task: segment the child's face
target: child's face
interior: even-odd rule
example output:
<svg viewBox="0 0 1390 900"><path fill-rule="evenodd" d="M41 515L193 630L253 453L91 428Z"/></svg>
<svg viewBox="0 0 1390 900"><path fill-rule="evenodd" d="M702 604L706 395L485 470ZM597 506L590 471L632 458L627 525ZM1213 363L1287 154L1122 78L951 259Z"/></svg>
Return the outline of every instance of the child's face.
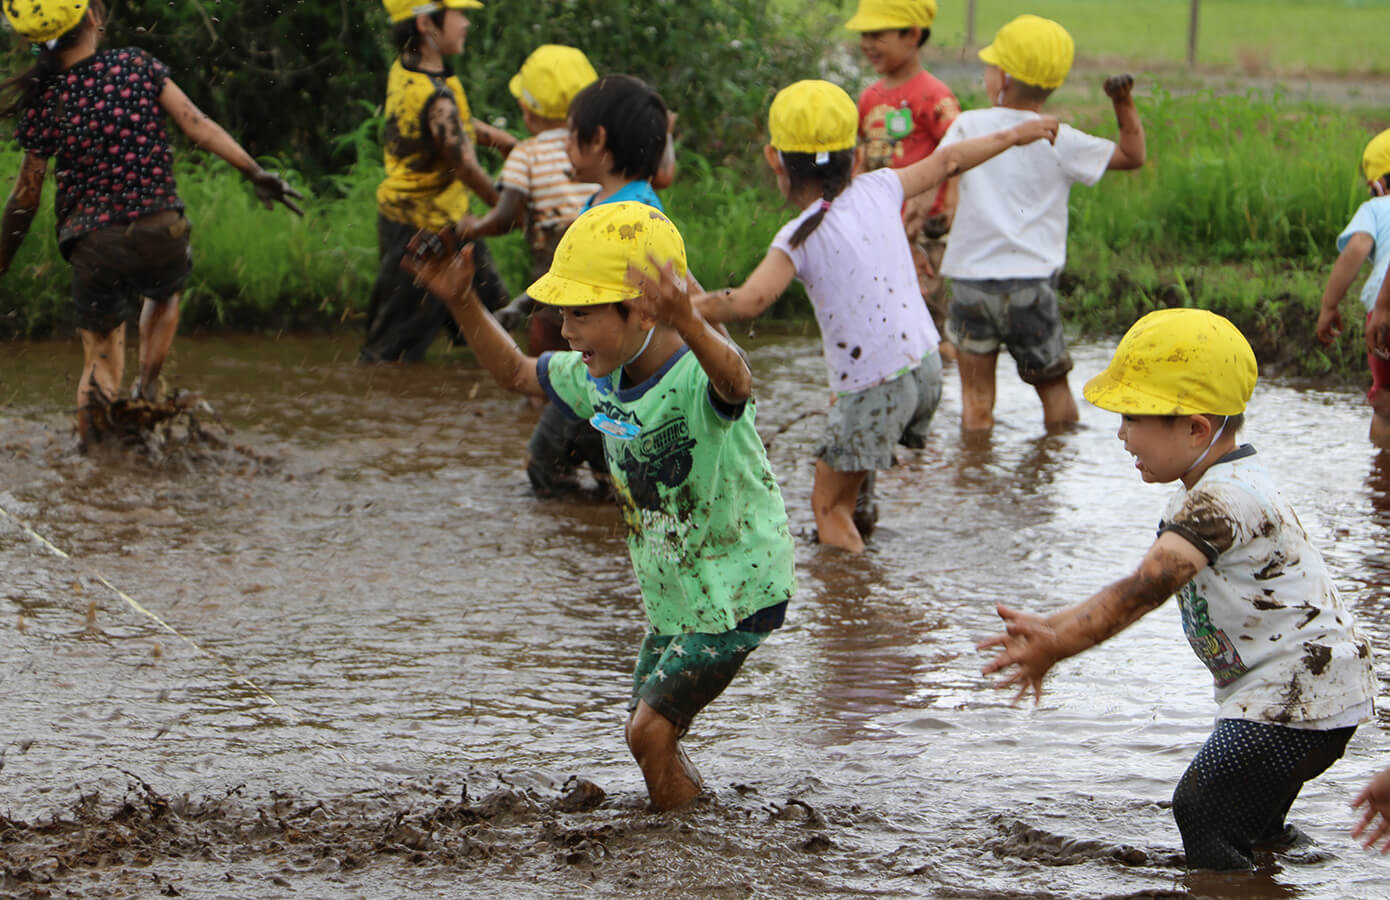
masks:
<svg viewBox="0 0 1390 900"><path fill-rule="evenodd" d="M460 9L446 9L444 20L439 29L437 40L439 52L444 56L457 55L463 51L470 22Z"/></svg>
<svg viewBox="0 0 1390 900"><path fill-rule="evenodd" d="M891 29L861 33L860 47L866 58L875 71L882 75L890 75L898 71L915 59L919 49L917 44L921 33L917 27L906 29Z"/></svg>
<svg viewBox="0 0 1390 900"><path fill-rule="evenodd" d="M1117 436L1124 444L1125 450L1135 456L1135 464L1145 482L1168 483L1181 478L1201 454L1203 447L1194 443L1191 425L1191 416L1123 415Z"/></svg>
<svg viewBox="0 0 1390 900"><path fill-rule="evenodd" d="M573 121L569 121L565 148L574 171L574 180L581 182L597 182L610 171L611 167L607 159L607 152L605 148L605 135L601 125L590 144L582 144L576 136Z"/></svg>
<svg viewBox="0 0 1390 900"><path fill-rule="evenodd" d="M618 369L641 349L650 325L641 320L638 314L630 310L625 318L618 311L616 303L599 305L561 308L561 333L572 349L581 353L583 362L591 375L596 378L606 377Z"/></svg>

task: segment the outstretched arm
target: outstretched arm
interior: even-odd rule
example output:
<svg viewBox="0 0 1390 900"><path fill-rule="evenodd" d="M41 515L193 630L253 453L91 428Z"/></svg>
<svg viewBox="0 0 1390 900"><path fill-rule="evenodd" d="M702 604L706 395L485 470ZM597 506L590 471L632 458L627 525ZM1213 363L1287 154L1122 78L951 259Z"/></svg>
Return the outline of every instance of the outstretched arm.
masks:
<svg viewBox="0 0 1390 900"><path fill-rule="evenodd" d="M901 181L905 197L909 198L935 188L943 182L1015 146L1031 143L1040 139L1055 141L1059 124L1056 118L1049 116L1040 116L1025 121L1009 129L1004 129L981 137L961 141L939 148L924 159L896 171Z"/></svg>
<svg viewBox="0 0 1390 900"><path fill-rule="evenodd" d="M1108 586L1081 603L1044 618L998 604L997 611L1006 624L1006 631L979 643L977 649L1000 647L1004 650L982 669L986 675L1016 667L998 686L1019 688L1014 703L1033 690L1035 702L1041 698L1043 677L1053 664L1079 653L1115 635L1157 607L1208 564L1206 557L1192 543L1172 532L1166 532L1155 541L1134 573Z"/></svg>
<svg viewBox="0 0 1390 900"><path fill-rule="evenodd" d="M27 151L14 187L5 206L0 228L0 274L7 273L27 233L38 210L48 159Z"/></svg>
<svg viewBox="0 0 1390 900"><path fill-rule="evenodd" d="M546 396L537 375L537 359L523 354L511 337L482 305L473 287L474 265L472 244L455 253L457 240L450 228L438 236L422 232L413 239L400 265L448 307L470 347L499 385L510 391L540 397Z"/></svg>
<svg viewBox="0 0 1390 900"><path fill-rule="evenodd" d="M459 222L457 229L461 238L465 240L506 234L518 226L525 210L526 195L514 188L504 187L501 191L497 202L487 214L479 219L467 217Z"/></svg>
<svg viewBox="0 0 1390 900"><path fill-rule="evenodd" d="M702 294L692 300L696 310L708 321L718 323L757 317L771 305L791 283L795 276L795 268L790 258L781 250L772 249L740 287Z"/></svg>
<svg viewBox="0 0 1390 900"><path fill-rule="evenodd" d="M752 394L751 370L736 345L696 310L687 291L687 279L677 276L670 262L661 265L654 259L660 270L660 278L654 278L629 263L628 281L640 290L640 296L629 302L636 312L650 316L658 322L675 329L693 353L710 380L711 386L720 399L731 405L743 404Z"/></svg>
<svg viewBox="0 0 1390 900"><path fill-rule="evenodd" d="M437 149L453 170L457 179L476 194L488 207L495 206L498 200L497 190L491 178L478 163L472 141L467 137L457 104L450 96L440 96L430 104L428 114L429 129Z"/></svg>
<svg viewBox="0 0 1390 900"><path fill-rule="evenodd" d="M1104 90L1112 101L1119 131L1117 145L1108 165L1109 170L1128 170L1140 168L1146 159L1146 142L1144 130L1132 97L1133 77L1127 74L1108 77L1104 84Z"/></svg>
<svg viewBox="0 0 1390 900"><path fill-rule="evenodd" d="M200 110L172 79L167 79L159 97L160 105L190 140L198 147L216 154L242 173L252 184L258 198L268 210L279 201L296 214L302 215L302 211L292 200L302 199L302 195L289 186L278 174L267 172L216 122Z"/></svg>
<svg viewBox="0 0 1390 900"><path fill-rule="evenodd" d="M1325 346L1330 345L1342 331L1343 325L1339 307L1341 302L1357 273L1374 248L1374 238L1368 232L1355 232L1349 239L1333 266L1323 295L1316 330L1317 339Z"/></svg>
<svg viewBox="0 0 1390 900"><path fill-rule="evenodd" d="M496 148L505 158L514 149L518 142L514 136L504 130L495 127L475 117L472 122L478 145Z"/></svg>

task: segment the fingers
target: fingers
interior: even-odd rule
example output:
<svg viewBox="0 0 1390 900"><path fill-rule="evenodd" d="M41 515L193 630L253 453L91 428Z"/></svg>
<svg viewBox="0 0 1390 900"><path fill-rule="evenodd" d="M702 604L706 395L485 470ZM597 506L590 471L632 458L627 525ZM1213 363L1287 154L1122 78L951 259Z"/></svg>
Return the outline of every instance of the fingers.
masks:
<svg viewBox="0 0 1390 900"><path fill-rule="evenodd" d="M300 195L291 191L287 191L286 196L281 198L281 203L298 216L303 216L303 212L301 208L288 197L290 196L299 197ZM271 204L267 203L268 208Z"/></svg>

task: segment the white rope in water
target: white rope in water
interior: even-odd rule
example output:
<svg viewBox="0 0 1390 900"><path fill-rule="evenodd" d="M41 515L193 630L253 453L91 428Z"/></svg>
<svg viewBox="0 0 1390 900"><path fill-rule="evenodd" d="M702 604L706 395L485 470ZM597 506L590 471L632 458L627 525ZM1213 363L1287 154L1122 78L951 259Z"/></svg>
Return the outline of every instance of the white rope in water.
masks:
<svg viewBox="0 0 1390 900"><path fill-rule="evenodd" d="M205 649L170 625L159 616L118 588L103 576L76 560L44 537L25 522L0 505L0 513L17 525L32 538L57 556L81 566L85 572L116 594L134 610L150 619L166 631L176 637L197 652L215 660L230 672L237 681L248 686L271 705L279 705L267 692L250 679L237 673L230 664L215 654Z"/></svg>

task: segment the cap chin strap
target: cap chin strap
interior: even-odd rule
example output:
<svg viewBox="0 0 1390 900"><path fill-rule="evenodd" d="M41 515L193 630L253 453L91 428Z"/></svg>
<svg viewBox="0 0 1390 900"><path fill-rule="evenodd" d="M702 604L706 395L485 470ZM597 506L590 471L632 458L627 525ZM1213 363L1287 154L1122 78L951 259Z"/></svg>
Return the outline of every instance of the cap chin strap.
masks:
<svg viewBox="0 0 1390 900"><path fill-rule="evenodd" d="M640 349L630 358L623 363L624 368L630 365L643 355L648 348L653 338L655 326L647 331L646 337Z"/></svg>
<svg viewBox="0 0 1390 900"><path fill-rule="evenodd" d="M1215 444L1221 437L1224 432L1225 425L1229 422L1229 416L1223 416L1223 421L1214 436L1200 456L1181 474L1185 476L1202 463L1208 455Z"/></svg>

